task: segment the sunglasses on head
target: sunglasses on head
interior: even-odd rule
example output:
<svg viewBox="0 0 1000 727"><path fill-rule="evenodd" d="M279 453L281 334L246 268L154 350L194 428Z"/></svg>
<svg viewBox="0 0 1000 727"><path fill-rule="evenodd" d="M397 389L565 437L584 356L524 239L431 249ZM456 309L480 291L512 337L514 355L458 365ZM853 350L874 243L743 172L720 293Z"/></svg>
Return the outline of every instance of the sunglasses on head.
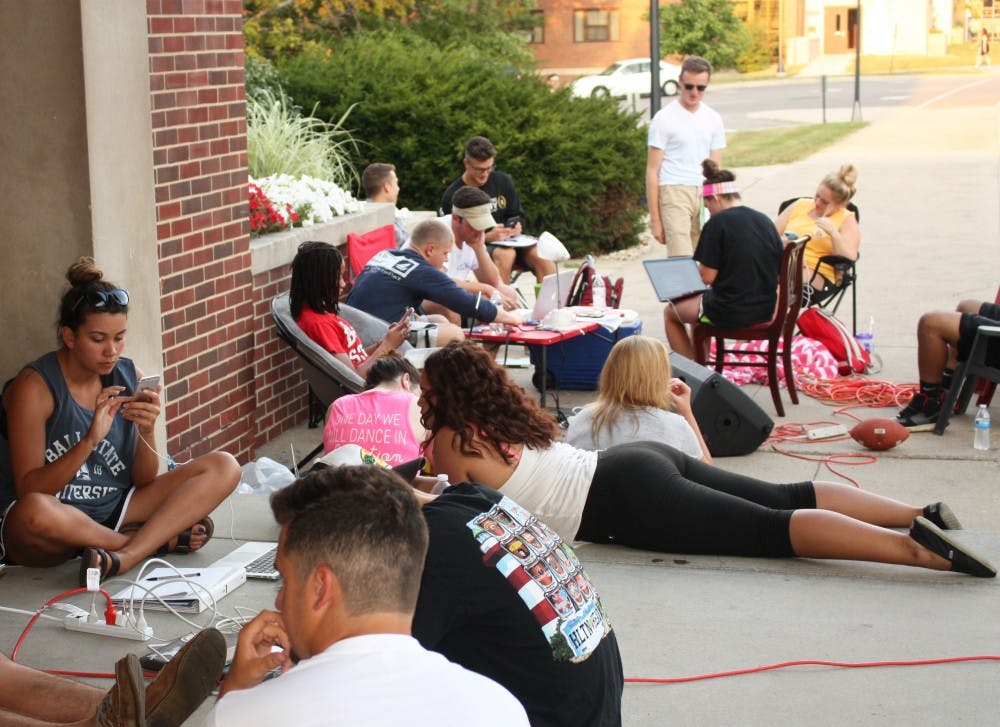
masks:
<svg viewBox="0 0 1000 727"><path fill-rule="evenodd" d="M115 306L124 307L128 305L130 300L128 292L123 289L113 289L109 291L99 290L89 290L82 294L72 309L76 310L84 300L91 306L96 310L101 310L111 306Z"/></svg>
<svg viewBox="0 0 1000 727"><path fill-rule="evenodd" d="M688 83L684 83L683 86L686 90L690 91L696 89L700 92L704 92L707 88L707 85L703 85Z"/></svg>

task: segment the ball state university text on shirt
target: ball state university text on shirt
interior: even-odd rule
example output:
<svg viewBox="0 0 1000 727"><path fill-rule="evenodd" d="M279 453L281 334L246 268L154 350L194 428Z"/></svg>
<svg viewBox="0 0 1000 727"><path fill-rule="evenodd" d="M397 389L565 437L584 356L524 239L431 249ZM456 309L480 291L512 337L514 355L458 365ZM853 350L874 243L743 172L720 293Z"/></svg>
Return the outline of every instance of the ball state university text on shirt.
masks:
<svg viewBox="0 0 1000 727"><path fill-rule="evenodd" d="M52 441L45 452L46 463L51 463L67 452L82 439L82 433L78 431L72 434L66 434L59 438ZM124 470L126 465L119 456L115 447L105 439L102 439L93 451L102 457L112 476L116 476ZM86 463L81 470L86 468Z"/></svg>

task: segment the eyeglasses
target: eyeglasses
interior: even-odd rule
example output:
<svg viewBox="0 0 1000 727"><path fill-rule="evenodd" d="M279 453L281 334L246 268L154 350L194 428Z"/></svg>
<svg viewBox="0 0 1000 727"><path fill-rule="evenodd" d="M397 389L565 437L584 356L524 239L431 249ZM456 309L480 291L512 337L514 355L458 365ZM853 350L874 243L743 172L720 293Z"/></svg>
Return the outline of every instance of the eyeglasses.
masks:
<svg viewBox="0 0 1000 727"><path fill-rule="evenodd" d="M130 301L129 293L123 289L113 289L109 291L97 290L88 290L79 297L73 308L74 312L84 300L93 308L97 310L101 310L111 306L126 307Z"/></svg>
<svg viewBox="0 0 1000 727"><path fill-rule="evenodd" d="M473 165L469 162L469 168L473 173L480 174L487 174L492 172L495 168L495 163L487 167L478 167Z"/></svg>
<svg viewBox="0 0 1000 727"><path fill-rule="evenodd" d="M704 92L707 88L707 85L702 85L687 83L683 84L684 89L690 91L696 89L700 92Z"/></svg>

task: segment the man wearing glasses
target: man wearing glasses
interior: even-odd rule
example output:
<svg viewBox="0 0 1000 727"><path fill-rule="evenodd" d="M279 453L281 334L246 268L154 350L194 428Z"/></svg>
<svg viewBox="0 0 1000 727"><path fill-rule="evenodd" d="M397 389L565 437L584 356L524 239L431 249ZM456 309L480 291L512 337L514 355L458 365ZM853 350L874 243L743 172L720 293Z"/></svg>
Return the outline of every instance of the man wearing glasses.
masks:
<svg viewBox="0 0 1000 727"><path fill-rule="evenodd" d="M497 226L486 233L487 247L503 282L509 284L513 267L516 262L533 271L539 283L546 275L556 272L552 262L539 258L536 245L514 245L515 240L521 233L525 218L513 180L509 175L496 169L496 149L489 139L476 135L467 142L463 161L465 172L446 189L443 196L439 215L449 215L452 211L452 197L463 185L480 189L489 196L492 216Z"/></svg>
<svg viewBox="0 0 1000 727"><path fill-rule="evenodd" d="M681 88L679 97L656 114L649 125L646 173L647 200L652 234L659 243L667 245L667 257L692 255L700 233L702 161L708 157L721 164L721 151L727 145L721 116L702 101L711 77L712 65L702 57L690 56L683 61L679 78Z"/></svg>

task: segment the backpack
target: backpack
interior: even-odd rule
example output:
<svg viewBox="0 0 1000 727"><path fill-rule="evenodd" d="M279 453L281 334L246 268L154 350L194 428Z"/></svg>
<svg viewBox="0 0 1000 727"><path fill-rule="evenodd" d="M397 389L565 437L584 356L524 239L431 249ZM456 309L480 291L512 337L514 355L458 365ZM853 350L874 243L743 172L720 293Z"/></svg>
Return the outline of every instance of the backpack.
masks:
<svg viewBox="0 0 1000 727"><path fill-rule="evenodd" d="M820 307L809 307L800 313L797 323L800 333L823 344L838 363L840 374L845 376L852 373L865 374L874 372L875 368L870 353L864 349L840 320Z"/></svg>
<svg viewBox="0 0 1000 727"><path fill-rule="evenodd" d="M567 306L594 306L619 309L623 288L623 277L613 281L607 276L601 276L597 271L593 256L588 255L574 276L567 301ZM603 300L594 300L595 281L600 281L597 287L598 291L603 287L604 292Z"/></svg>

